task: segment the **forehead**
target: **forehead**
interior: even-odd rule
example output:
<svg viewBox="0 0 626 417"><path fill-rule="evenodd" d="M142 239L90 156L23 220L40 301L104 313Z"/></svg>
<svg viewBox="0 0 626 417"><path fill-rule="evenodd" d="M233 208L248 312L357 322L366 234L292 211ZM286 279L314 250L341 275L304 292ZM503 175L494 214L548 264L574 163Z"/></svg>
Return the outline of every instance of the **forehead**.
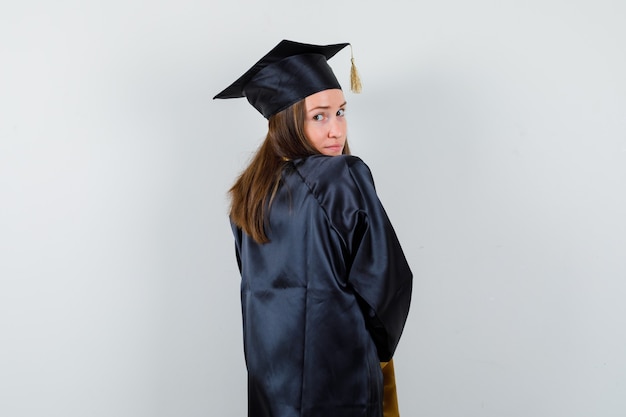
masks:
<svg viewBox="0 0 626 417"><path fill-rule="evenodd" d="M305 103L307 110L318 107L326 107L341 106L345 101L342 89L330 89L328 90L324 90L306 97Z"/></svg>

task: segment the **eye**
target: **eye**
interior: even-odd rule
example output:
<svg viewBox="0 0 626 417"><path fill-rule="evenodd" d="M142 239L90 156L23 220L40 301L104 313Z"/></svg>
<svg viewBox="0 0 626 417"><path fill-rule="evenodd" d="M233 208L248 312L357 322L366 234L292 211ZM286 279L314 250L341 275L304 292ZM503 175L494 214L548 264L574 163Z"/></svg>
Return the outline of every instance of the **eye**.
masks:
<svg viewBox="0 0 626 417"><path fill-rule="evenodd" d="M318 121L322 121L324 119L324 115L322 114L318 114L313 116L313 120Z"/></svg>
<svg viewBox="0 0 626 417"><path fill-rule="evenodd" d="M342 108L337 111L337 116L341 117L345 116L345 109Z"/></svg>

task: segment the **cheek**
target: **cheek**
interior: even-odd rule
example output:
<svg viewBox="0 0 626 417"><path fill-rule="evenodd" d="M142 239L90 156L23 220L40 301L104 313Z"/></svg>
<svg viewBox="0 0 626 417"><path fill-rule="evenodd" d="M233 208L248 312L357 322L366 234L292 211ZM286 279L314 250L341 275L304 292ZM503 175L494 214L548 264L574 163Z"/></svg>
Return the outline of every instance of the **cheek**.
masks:
<svg viewBox="0 0 626 417"><path fill-rule="evenodd" d="M308 125L304 127L304 133L306 137L309 141L310 142L315 145L320 139L320 129Z"/></svg>
<svg viewBox="0 0 626 417"><path fill-rule="evenodd" d="M308 140L309 139L310 141L311 131L310 124L306 123L304 126L304 133Z"/></svg>

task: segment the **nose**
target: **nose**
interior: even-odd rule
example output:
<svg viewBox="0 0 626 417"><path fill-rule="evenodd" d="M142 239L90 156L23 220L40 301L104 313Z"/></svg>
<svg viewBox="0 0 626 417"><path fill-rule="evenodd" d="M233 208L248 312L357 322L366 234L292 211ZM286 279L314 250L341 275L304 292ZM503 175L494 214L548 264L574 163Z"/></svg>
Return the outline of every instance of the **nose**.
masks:
<svg viewBox="0 0 626 417"><path fill-rule="evenodd" d="M329 137L331 137L338 138L342 136L343 130L343 125L341 119L340 121L338 117L333 117L330 121L329 131L328 133Z"/></svg>

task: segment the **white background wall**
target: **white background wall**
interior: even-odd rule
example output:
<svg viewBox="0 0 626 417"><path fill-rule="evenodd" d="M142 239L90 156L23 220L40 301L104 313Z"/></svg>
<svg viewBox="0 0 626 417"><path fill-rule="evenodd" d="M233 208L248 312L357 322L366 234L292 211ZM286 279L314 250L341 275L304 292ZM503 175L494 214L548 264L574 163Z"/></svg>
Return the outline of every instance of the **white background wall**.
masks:
<svg viewBox="0 0 626 417"><path fill-rule="evenodd" d="M314 43L352 42L365 89L361 96L348 93L351 148L371 166L382 199L402 241L415 274L414 304L395 360L403 416L620 417L626 414L626 4L621 1L460 1L417 2L329 1L74 1L2 1L0 8L0 416L85 417L245 416L246 406L245 368L243 360L237 272L227 217L226 191L265 133L266 121L244 100L214 101L210 99L283 38ZM349 69L348 49L330 61L345 86Z"/></svg>

